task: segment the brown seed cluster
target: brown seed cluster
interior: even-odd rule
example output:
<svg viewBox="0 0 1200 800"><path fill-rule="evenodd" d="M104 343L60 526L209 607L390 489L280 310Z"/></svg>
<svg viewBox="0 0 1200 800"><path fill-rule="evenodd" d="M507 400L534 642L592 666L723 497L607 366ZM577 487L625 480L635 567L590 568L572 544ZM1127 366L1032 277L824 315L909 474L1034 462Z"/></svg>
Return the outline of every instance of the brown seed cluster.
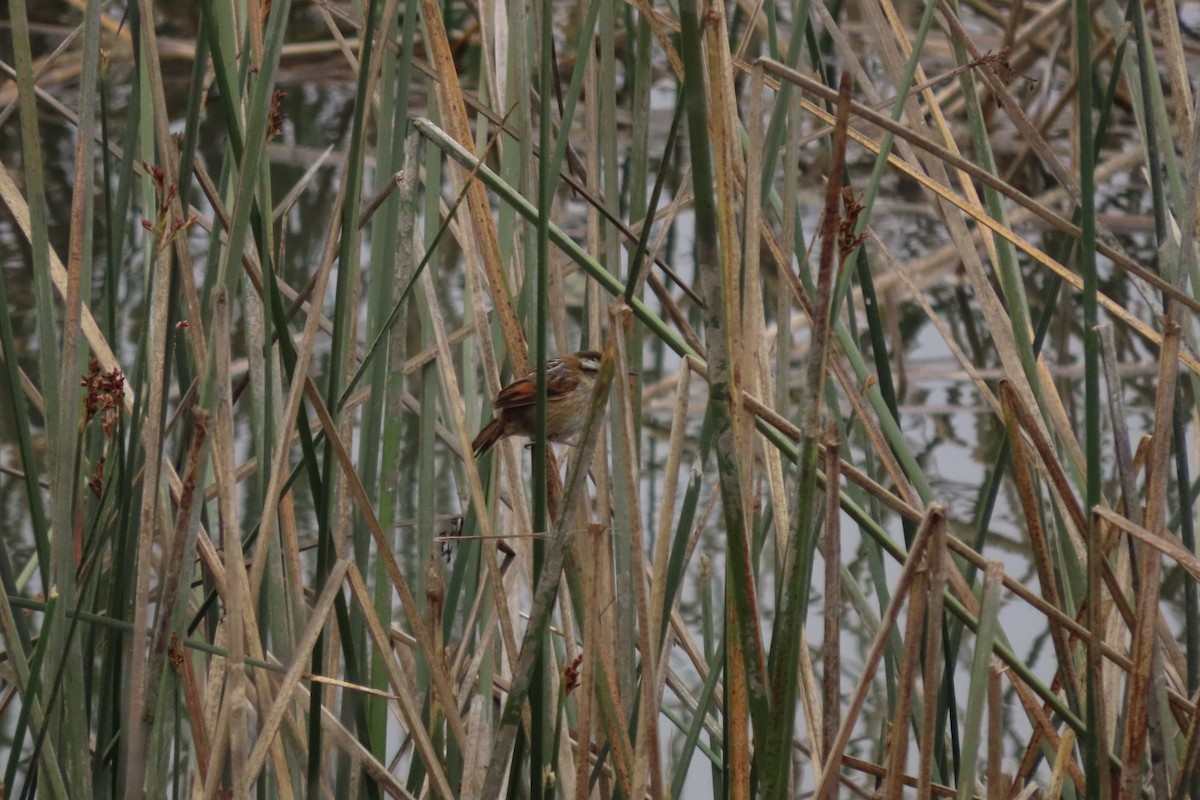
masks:
<svg viewBox="0 0 1200 800"><path fill-rule="evenodd" d="M851 188L843 186L842 193L844 212L839 226L838 237L840 257L843 261L867 239L866 231L855 235L854 231L859 217L864 207Z"/></svg>
<svg viewBox="0 0 1200 800"><path fill-rule="evenodd" d="M99 359L92 355L89 360L89 371L81 378L81 386L85 388L84 409L84 418L81 429L91 422L94 418L99 417L106 437L111 439L113 431L122 411L125 393L125 377L120 368L115 367L109 371L103 371ZM105 473L105 457L100 457L96 463L94 471L86 483L89 489L98 499L102 495Z"/></svg>
<svg viewBox="0 0 1200 800"><path fill-rule="evenodd" d="M141 223L143 228L154 236L158 248L162 248L169 245L196 221L196 214L191 214L184 218L173 217L171 207L178 194L177 184L167 182L164 170L151 164L143 162L144 169L153 182L158 203L154 220L142 219Z"/></svg>
<svg viewBox="0 0 1200 800"><path fill-rule="evenodd" d="M564 668L563 673L563 693L568 695L580 685L580 672L583 661L583 655L581 654L576 656L572 663Z"/></svg>
<svg viewBox="0 0 1200 800"><path fill-rule="evenodd" d="M282 134L283 123L286 117L282 110L282 101L286 98L287 94L284 90L276 89L272 95L269 110L269 116L266 139L269 142L281 136Z"/></svg>
<svg viewBox="0 0 1200 800"><path fill-rule="evenodd" d="M96 468L93 474L88 480L87 484L89 489L98 500L101 497L103 488L105 465L105 458L102 457L97 460Z"/></svg>
<svg viewBox="0 0 1200 800"><path fill-rule="evenodd" d="M119 417L123 405L125 390L125 378L120 368L115 367L108 372L104 372L98 359L93 355L89 360L89 372L81 378L81 384L85 389L85 415L84 424L90 423L93 418L99 416L106 436L111 437L112 429Z"/></svg>

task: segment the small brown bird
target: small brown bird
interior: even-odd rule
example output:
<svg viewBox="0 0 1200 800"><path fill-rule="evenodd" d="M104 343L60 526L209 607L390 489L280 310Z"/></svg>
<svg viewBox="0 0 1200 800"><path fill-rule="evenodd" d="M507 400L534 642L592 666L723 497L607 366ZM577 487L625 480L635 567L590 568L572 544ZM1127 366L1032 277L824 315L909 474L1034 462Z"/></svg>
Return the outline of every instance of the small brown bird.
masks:
<svg viewBox="0 0 1200 800"><path fill-rule="evenodd" d="M562 442L580 431L586 421L592 392L599 370L602 354L595 351L581 351L547 361L547 390L546 425L549 441ZM503 388L492 403L497 413L494 419L479 432L472 445L475 455L479 456L491 449L501 439L515 435L530 436L534 434L536 408L537 372L531 372Z"/></svg>

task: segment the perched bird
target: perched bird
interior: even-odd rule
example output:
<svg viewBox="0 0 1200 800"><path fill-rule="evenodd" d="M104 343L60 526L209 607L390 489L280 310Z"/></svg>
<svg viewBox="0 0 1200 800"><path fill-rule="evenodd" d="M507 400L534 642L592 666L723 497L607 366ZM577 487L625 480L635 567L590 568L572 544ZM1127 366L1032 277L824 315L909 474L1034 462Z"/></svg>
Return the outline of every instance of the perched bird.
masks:
<svg viewBox="0 0 1200 800"><path fill-rule="evenodd" d="M581 351L547 361L546 367L546 384L547 390L546 423L547 436L550 441L561 442L581 431L588 414L591 395L599 370L602 354L595 351ZM502 439L512 435L533 436L535 427L537 383L537 371L528 374L504 387L492 403L497 413L494 419L482 429L473 441L472 448L477 457L485 453Z"/></svg>

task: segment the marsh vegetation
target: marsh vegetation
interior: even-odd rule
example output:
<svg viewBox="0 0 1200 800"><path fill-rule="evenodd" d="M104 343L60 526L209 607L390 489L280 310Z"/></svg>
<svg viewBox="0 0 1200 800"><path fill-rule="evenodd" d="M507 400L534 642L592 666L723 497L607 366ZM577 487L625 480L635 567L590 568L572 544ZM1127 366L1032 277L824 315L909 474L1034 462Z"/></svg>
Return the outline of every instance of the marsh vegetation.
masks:
<svg viewBox="0 0 1200 800"><path fill-rule="evenodd" d="M341 0L173 3L8 0L0 29L0 626L0 759L5 797L975 797L1200 798L1200 567L1195 542L1200 285L1195 248L1200 171L1200 10L1194 2L700 2ZM586 349L603 355L581 429L568 444L512 437L475 459L471 445L501 387L552 357Z"/></svg>

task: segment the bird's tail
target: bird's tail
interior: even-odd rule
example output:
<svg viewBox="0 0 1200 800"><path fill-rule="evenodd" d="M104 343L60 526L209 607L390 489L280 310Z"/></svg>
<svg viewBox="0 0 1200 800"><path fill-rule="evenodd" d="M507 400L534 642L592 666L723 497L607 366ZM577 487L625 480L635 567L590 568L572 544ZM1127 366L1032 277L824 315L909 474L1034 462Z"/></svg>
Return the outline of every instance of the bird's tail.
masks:
<svg viewBox="0 0 1200 800"><path fill-rule="evenodd" d="M503 431L503 427L501 423L501 418L497 416L483 428L475 438L472 444L472 449L476 457L481 456L493 447L502 437Z"/></svg>

